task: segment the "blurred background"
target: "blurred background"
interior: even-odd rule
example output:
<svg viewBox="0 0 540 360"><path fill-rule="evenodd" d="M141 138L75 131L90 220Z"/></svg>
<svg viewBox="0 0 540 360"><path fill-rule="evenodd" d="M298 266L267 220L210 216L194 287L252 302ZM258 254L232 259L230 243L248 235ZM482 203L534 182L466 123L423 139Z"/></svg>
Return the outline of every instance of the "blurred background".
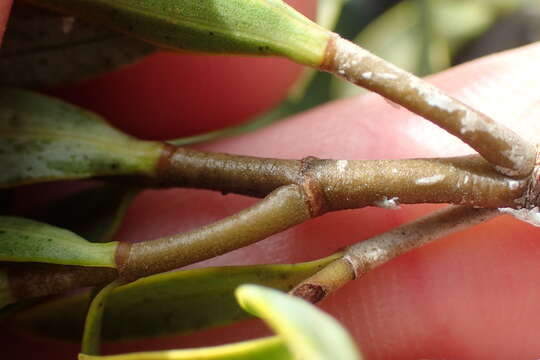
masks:
<svg viewBox="0 0 540 360"><path fill-rule="evenodd" d="M525 45L540 40L540 1L535 0L362 0L321 0L319 4L319 21L328 27L335 27L336 32L396 65L420 76L426 76L485 55ZM328 101L362 93L362 89L327 74L318 74L312 81L307 92L299 91L301 108L307 108ZM322 12L329 12L332 7L341 14L334 19L325 18Z"/></svg>

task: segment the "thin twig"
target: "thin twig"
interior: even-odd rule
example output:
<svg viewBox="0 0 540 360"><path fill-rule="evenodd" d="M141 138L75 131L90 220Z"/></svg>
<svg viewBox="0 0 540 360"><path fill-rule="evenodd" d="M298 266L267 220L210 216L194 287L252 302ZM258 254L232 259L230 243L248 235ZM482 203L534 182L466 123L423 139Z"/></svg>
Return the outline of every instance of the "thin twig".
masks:
<svg viewBox="0 0 540 360"><path fill-rule="evenodd" d="M450 206L384 233L351 246L346 249L342 258L336 260L294 288L291 293L312 302L316 302L321 300L350 280L359 278L374 268L379 266L396 257L435 240L484 222L500 214L496 209L479 209L462 206Z"/></svg>

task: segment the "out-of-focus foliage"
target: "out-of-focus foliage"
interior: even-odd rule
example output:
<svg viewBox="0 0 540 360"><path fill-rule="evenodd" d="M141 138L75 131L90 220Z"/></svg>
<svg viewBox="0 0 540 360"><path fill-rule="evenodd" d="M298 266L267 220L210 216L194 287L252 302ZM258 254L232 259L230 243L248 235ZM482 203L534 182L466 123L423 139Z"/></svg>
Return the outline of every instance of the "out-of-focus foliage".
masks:
<svg viewBox="0 0 540 360"><path fill-rule="evenodd" d="M510 38L515 41L507 41L506 46L510 48L525 44L517 39L514 34L530 33L530 41L537 37L526 27L530 24L537 24L540 18L534 19L534 9L540 9L539 5L534 5L518 0L485 1L481 0L404 0L389 9L366 26L354 39L356 43L400 67L421 76L427 75L441 71L453 65L457 56L463 57L462 52L469 52L468 45L481 40L490 34L489 30L519 14L520 18L528 16L528 21L522 21L514 29L498 36L497 41L490 44L485 43L478 56L505 49L500 46L500 38ZM331 83L331 98L340 98L362 93L363 90L338 78L332 78ZM474 58L474 54L470 54L468 58Z"/></svg>

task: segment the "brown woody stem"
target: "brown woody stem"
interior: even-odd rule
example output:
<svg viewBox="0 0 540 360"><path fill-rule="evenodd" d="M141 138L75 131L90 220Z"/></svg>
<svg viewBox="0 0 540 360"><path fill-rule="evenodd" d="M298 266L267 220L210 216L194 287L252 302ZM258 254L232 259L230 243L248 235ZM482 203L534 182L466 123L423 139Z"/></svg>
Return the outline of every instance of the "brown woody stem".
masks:
<svg viewBox="0 0 540 360"><path fill-rule="evenodd" d="M311 217L309 201L300 187L296 185L288 185L274 191L262 201L251 207L234 215L217 222L186 233L133 244L123 243L119 246L117 259L118 263L118 270L122 279L130 281L140 277L174 269L183 266L214 257L253 243L305 221Z"/></svg>
<svg viewBox="0 0 540 360"><path fill-rule="evenodd" d="M379 94L386 98L431 121L462 140L477 151L500 172L506 175L520 178L528 176L532 172L536 159L536 150L534 146L509 129L480 112L445 94L434 86L395 66L335 34L328 47L326 58L320 69L330 72L347 80Z"/></svg>
<svg viewBox="0 0 540 360"><path fill-rule="evenodd" d="M450 206L387 232L351 246L346 249L343 257L333 262L294 288L291 293L311 301L319 301L351 279L359 278L374 268L379 266L396 257L435 240L486 221L500 214L496 209L479 209L462 206Z"/></svg>
<svg viewBox="0 0 540 360"><path fill-rule="evenodd" d="M117 270L112 268L104 268L73 266L68 266L51 264L25 263L4 263L0 270L6 272L9 282L10 292L14 301L25 298L42 296L59 293L77 288L98 285L112 281L118 277Z"/></svg>
<svg viewBox="0 0 540 360"><path fill-rule="evenodd" d="M478 156L441 159L381 160L323 160L309 157L301 161L266 159L209 153L179 148L169 148L154 180L166 185L206 188L257 196L269 195L258 204L226 219L187 233L134 244L123 244L118 248L117 261L120 277L125 281L173 269L222 254L247 245L329 211L370 206L394 207L399 203L433 203L440 202L473 205L486 208L519 207L524 193L529 190L531 183L506 177L498 173L484 160ZM115 270L62 266L28 265L24 267L10 266L8 277L13 298L20 298L56 293L73 288L94 285L113 280L117 275ZM346 276L337 278L329 290L339 286ZM346 269L340 262L331 272Z"/></svg>
<svg viewBox="0 0 540 360"><path fill-rule="evenodd" d="M522 196L528 185L528 180L517 180L503 176L479 156L433 159L381 160L327 160L310 157L299 161L295 160L270 159L205 152L190 149L169 147L162 158L155 180L163 186L173 186L201 188L261 197L282 186L296 184L305 189L307 194L318 201L313 210L314 216L330 211L375 206L390 206L397 203L449 203L494 208L520 206L514 200Z"/></svg>

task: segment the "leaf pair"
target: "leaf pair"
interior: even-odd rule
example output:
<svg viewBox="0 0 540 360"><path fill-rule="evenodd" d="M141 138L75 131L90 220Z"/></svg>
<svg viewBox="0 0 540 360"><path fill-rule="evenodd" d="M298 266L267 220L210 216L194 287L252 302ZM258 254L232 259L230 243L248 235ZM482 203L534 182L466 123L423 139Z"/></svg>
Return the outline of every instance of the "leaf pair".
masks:
<svg viewBox="0 0 540 360"><path fill-rule="evenodd" d="M278 335L274 337L209 348L181 350L148 352L109 356L103 356L80 354L79 360L151 360L168 359L172 360L203 359L292 359L328 360L332 359L353 360L361 358L350 336L334 319L303 300L287 295L275 290L256 285L242 285L235 292L236 298L242 308L250 313L263 319ZM100 321L103 298L110 289L111 285L96 297L88 316L87 334L99 334ZM82 351L96 352L95 346L96 339L88 335Z"/></svg>
<svg viewBox="0 0 540 360"><path fill-rule="evenodd" d="M338 257L337 255L315 261L290 265L268 265L225 267L198 269L153 275L119 287L112 291L105 311L103 337L104 341L110 341L146 337L153 337L190 332L205 328L227 324L246 318L247 314L239 308L233 294L235 289L242 284L247 283L258 284L286 291L290 290L299 283L313 274ZM87 293L72 296L40 305L16 316L14 323L16 327L37 336L78 342L81 337L89 297Z"/></svg>

